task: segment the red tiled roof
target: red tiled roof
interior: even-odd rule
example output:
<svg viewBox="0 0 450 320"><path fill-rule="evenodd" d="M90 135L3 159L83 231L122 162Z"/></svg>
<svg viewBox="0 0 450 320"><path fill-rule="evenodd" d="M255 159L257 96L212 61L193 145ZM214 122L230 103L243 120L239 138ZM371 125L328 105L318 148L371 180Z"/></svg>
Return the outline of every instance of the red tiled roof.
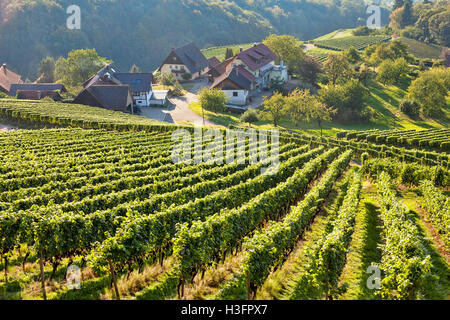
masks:
<svg viewBox="0 0 450 320"><path fill-rule="evenodd" d="M277 57L267 46L261 43L261 44L255 46L239 53L237 55L250 69L254 71L262 67L275 60Z"/></svg>
<svg viewBox="0 0 450 320"><path fill-rule="evenodd" d="M24 82L21 80L21 76L13 72L6 67L6 64L3 64L0 68L0 91L5 91L9 93L11 85L14 84L21 84Z"/></svg>

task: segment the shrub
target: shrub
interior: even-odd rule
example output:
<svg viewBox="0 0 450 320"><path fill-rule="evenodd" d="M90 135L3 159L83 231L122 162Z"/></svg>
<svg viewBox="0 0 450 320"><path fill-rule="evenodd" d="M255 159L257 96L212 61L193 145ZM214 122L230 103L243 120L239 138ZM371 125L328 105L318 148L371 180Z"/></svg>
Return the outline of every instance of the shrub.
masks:
<svg viewBox="0 0 450 320"><path fill-rule="evenodd" d="M182 76L182 77L184 80L188 80L192 79L192 74L190 73L184 73Z"/></svg>
<svg viewBox="0 0 450 320"><path fill-rule="evenodd" d="M253 123L259 121L259 116L257 110L250 108L244 113L242 115L240 119L242 122Z"/></svg>
<svg viewBox="0 0 450 320"><path fill-rule="evenodd" d="M8 96L8 95L2 92L0 92L0 98L7 98Z"/></svg>
<svg viewBox="0 0 450 320"><path fill-rule="evenodd" d="M403 100L402 100L399 106L400 110L400 111L409 116L415 118L413 117L418 117L420 113L420 106L416 101L412 100L405 99Z"/></svg>
<svg viewBox="0 0 450 320"><path fill-rule="evenodd" d="M159 78L159 80L162 85L169 86L174 86L177 81L176 77L170 72L166 72L168 73L162 73Z"/></svg>

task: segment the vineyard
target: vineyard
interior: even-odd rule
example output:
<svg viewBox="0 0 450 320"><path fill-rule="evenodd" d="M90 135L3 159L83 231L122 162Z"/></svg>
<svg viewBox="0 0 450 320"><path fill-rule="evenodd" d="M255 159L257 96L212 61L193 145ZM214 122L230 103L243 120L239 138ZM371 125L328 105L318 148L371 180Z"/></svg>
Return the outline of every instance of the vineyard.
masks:
<svg viewBox="0 0 450 320"><path fill-rule="evenodd" d="M369 46L381 42L389 41L390 37L388 36L348 36L346 37L337 38L326 40L320 40L314 41L315 46L326 49L338 51L344 51L352 47L356 48L358 50L362 50Z"/></svg>
<svg viewBox="0 0 450 320"><path fill-rule="evenodd" d="M134 116L123 115L120 122L113 122L120 116L112 114L110 119L88 129L96 117L94 113L74 112L72 122L63 122L65 111L58 112L54 107L9 109L5 102L0 110L10 118L63 123L83 128L63 128L19 131L0 134L2 165L0 169L0 252L1 256L0 299L325 299L445 299L449 293L448 253L450 217L448 198L450 179L447 154L439 152L400 148L370 142L282 133L278 153L270 147L268 163L278 157L279 169L266 175L260 173L266 162L253 162L251 152L259 143L250 141L243 145L230 141L207 141L194 136L189 150L208 150L219 145L244 155L245 161L217 165L210 162L174 164L171 152L177 142L170 134L174 127L134 122ZM67 285L68 269L74 266L80 268L81 288L71 288ZM380 269L379 289L366 289L370 266ZM370 259L364 257L375 252Z"/></svg>
<svg viewBox="0 0 450 320"><path fill-rule="evenodd" d="M450 129L431 129L429 130L424 130L420 131L412 130L381 130L355 131L344 131L337 134L340 138L354 139L358 141L364 140L380 144L385 144L394 145L399 147L416 148L435 150L439 152L450 152Z"/></svg>

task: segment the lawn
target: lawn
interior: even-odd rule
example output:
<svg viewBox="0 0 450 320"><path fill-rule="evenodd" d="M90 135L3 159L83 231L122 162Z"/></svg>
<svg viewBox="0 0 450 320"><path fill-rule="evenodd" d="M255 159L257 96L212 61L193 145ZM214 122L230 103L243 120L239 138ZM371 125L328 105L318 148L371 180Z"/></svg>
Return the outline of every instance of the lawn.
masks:
<svg viewBox="0 0 450 320"><path fill-rule="evenodd" d="M408 130L413 129L417 130L435 128L444 128L449 126L450 122L450 108L449 103L444 111L443 116L438 119L427 118L418 120L412 119L399 111L399 105L401 101L407 94L407 89L411 83L411 78L405 78L400 84L396 85L384 86L374 81L368 81L368 87L370 94L365 101L366 106L369 106L377 112L377 117L367 122L340 123L335 121L323 123L323 134L328 135L333 135L342 130L359 130L382 129L391 129L391 128ZM205 117L218 124L226 127L233 126L249 126L245 123L241 123L238 115L231 113L216 113L209 111L205 111ZM288 118L280 120L279 128L297 131L306 131L312 134L320 135L320 129L316 121L307 122L301 121L298 125ZM273 124L268 121L262 120L252 124L252 128L269 129L275 128ZM189 106L197 114L202 115L201 107L199 103L194 103Z"/></svg>
<svg viewBox="0 0 450 320"><path fill-rule="evenodd" d="M208 59L215 56L216 57L221 61L225 60L225 56L226 50L227 48L231 48L235 54L242 47L243 51L253 46L253 43L249 43L247 44L239 44L224 46L212 47L204 49L201 50L204 55Z"/></svg>
<svg viewBox="0 0 450 320"><path fill-rule="evenodd" d="M404 43L408 46L408 50L410 54L414 55L415 57L420 58L439 59L439 57L442 51L442 47L441 47L437 45L427 44L416 40L403 37L399 40Z"/></svg>

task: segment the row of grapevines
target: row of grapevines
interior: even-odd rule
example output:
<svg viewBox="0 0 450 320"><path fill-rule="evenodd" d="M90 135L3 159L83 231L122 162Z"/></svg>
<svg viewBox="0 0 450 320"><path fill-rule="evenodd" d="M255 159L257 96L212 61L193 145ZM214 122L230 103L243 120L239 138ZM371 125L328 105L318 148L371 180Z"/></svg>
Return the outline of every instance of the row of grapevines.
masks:
<svg viewBox="0 0 450 320"><path fill-rule="evenodd" d="M444 242L450 249L450 202L449 197L445 196L439 189L435 187L432 181L428 180L421 181L420 187L423 197L424 202L421 202L421 206L426 210L431 221L433 225L439 232L442 236Z"/></svg>
<svg viewBox="0 0 450 320"><path fill-rule="evenodd" d="M358 209L359 199L361 188L361 174L357 171L350 179L348 189L342 204L337 214L330 223L329 227L323 233L320 239L311 251L306 254L308 257L308 263L302 272L294 276L293 284L289 289L290 293L288 298L296 300L320 299L324 297L331 298L339 293L342 288L339 287L339 278L346 263L347 249L350 244L354 229L356 213Z"/></svg>
<svg viewBox="0 0 450 320"><path fill-rule="evenodd" d="M115 265L120 265L135 260L143 260L149 253L153 255L158 254L163 255L171 252L163 252L171 247L172 242L177 230L177 224L184 223L191 223L197 220L202 220L225 208L231 208L238 207L264 191L275 186L280 182L285 180L295 172L297 167L304 164L323 151L323 148L318 148L308 152L292 157L281 163L277 171L271 175L260 175L243 183L235 184L231 187L221 189L203 198L198 198L178 207L172 207L155 214L147 216L134 217L121 225L115 236L108 239L98 246L92 255L94 265L103 265L109 262Z"/></svg>
<svg viewBox="0 0 450 320"><path fill-rule="evenodd" d="M420 182L423 180L432 180L435 185L441 187L450 187L450 172L442 167L435 168L421 165L414 163L404 163L395 159L389 158L384 159L373 159L365 160L362 169L363 173L374 180L384 171L388 173L392 178L397 179L402 184L419 186Z"/></svg>
<svg viewBox="0 0 450 320"><path fill-rule="evenodd" d="M255 293L258 287L262 285L274 266L284 261L287 257L304 230L314 217L316 213L321 207L332 188L336 180L347 166L352 156L353 152L348 150L332 163L327 171L320 180L297 206L292 208L290 212L282 221L270 224L266 229L247 240L244 246L243 270L248 279L249 291Z"/></svg>
<svg viewBox="0 0 450 320"><path fill-rule="evenodd" d="M378 200L381 210L381 219L383 223L384 242L382 248L382 258L380 266L383 276L381 283L381 297L384 299L414 299L417 295L424 284L429 280L430 272L432 265L429 254L423 244L423 240L418 229L409 213L408 209L397 200L395 192L392 188L391 182L391 178L387 173L383 172L380 176L377 184L378 188Z"/></svg>
<svg viewBox="0 0 450 320"><path fill-rule="evenodd" d="M339 150L333 149L307 163L303 168L298 170L283 183L261 194L239 208L228 210L224 210L208 218L204 221L195 221L190 228L187 223L181 227L174 240L174 253L176 261L176 267L179 273L181 281L192 279L200 269L205 268L219 259L223 258L230 249L237 247L242 239L265 221L276 219L287 211L290 205L294 203L307 189L309 184L320 172L326 168L326 164L335 158Z"/></svg>
<svg viewBox="0 0 450 320"><path fill-rule="evenodd" d="M108 235L113 234L122 221L124 216L132 214L129 221L134 221L143 214L152 214L158 210L163 210L165 205L185 203L196 197L204 197L214 190L217 194L223 191L217 191L237 184L259 174L262 163L258 163L232 175L213 181L208 181L169 193L156 196L144 201L137 201L130 203L126 203L113 209L100 211L88 215L80 214L66 213L56 210L54 206L43 207L29 211L9 211L0 213L0 232L8 235L1 249L9 252L13 247L23 243L39 248L46 259L58 259L71 256L77 253L89 251L94 242L104 240ZM291 156L305 151L306 147L292 150L280 154L280 159L286 159ZM92 211L92 207L84 209ZM283 147L289 150L289 146ZM39 241L36 240L39 234Z"/></svg>

